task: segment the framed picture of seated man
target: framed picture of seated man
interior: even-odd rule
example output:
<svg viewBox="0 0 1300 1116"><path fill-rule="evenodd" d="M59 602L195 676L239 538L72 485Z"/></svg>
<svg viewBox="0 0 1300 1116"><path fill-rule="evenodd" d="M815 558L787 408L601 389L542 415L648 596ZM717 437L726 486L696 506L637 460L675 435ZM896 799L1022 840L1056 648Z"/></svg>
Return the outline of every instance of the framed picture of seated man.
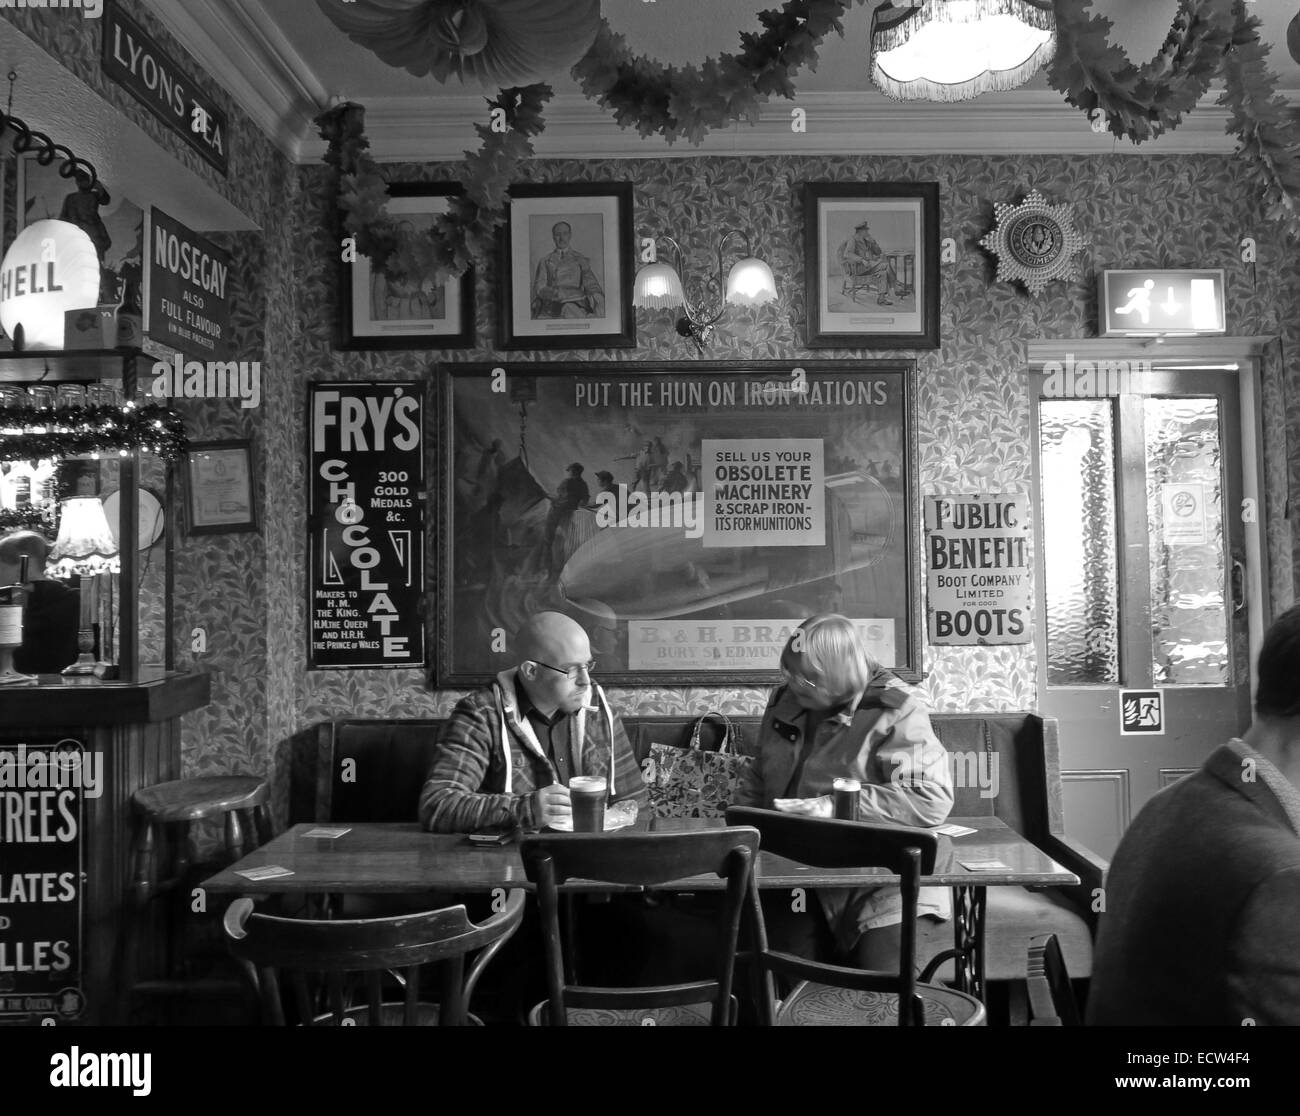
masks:
<svg viewBox="0 0 1300 1116"><path fill-rule="evenodd" d="M589 185L512 187L507 223L502 238L498 342L502 349L615 348L635 346L635 318L632 305L632 185L611 183Z"/></svg>
<svg viewBox="0 0 1300 1116"><path fill-rule="evenodd" d="M915 470L913 361L727 362L537 362L506 364L443 364L439 370L441 483L437 526L438 612L433 625L436 685L472 684L513 664L509 636L535 611L560 610L587 628L600 679L617 683L716 684L777 682L781 647L799 622L818 612L839 612L856 621L879 660L910 680L921 676L919 510Z"/></svg>
<svg viewBox="0 0 1300 1116"><path fill-rule="evenodd" d="M938 187L936 183L811 183L804 186L806 304L808 309L808 346L813 348L926 349L939 347L939 286Z"/></svg>

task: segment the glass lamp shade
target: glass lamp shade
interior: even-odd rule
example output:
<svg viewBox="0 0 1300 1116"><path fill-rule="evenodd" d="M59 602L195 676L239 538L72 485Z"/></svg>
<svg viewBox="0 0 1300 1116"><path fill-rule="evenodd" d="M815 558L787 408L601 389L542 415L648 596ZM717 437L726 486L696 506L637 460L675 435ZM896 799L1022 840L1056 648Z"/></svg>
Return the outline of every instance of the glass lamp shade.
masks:
<svg viewBox="0 0 1300 1116"><path fill-rule="evenodd" d="M652 309L666 309L683 305L685 300L682 282L676 270L670 265L663 262L656 262L645 266L637 272L634 282L633 302L636 307Z"/></svg>
<svg viewBox="0 0 1300 1116"><path fill-rule="evenodd" d="M886 2L872 14L872 82L888 96L898 100L959 101L1020 86L1054 57L1056 47L1055 22L1051 0L920 0L916 7L898 8Z"/></svg>
<svg viewBox="0 0 1300 1116"><path fill-rule="evenodd" d="M98 301L100 282L99 258L91 237L75 224L57 220L41 220L29 224L15 239L0 264L0 323L9 337L14 337L18 325L22 324L26 347L60 349L65 343L65 311L92 308Z"/></svg>
<svg viewBox="0 0 1300 1116"><path fill-rule="evenodd" d="M763 261L753 256L739 260L733 267L728 276L726 290L726 300L734 305L757 306L776 299L777 295L774 276L770 267Z"/></svg>
<svg viewBox="0 0 1300 1116"><path fill-rule="evenodd" d="M119 572L118 551L101 502L96 496L70 498L62 501L58 537L47 559L46 571L52 576L65 578L75 575L84 576L101 572Z"/></svg>

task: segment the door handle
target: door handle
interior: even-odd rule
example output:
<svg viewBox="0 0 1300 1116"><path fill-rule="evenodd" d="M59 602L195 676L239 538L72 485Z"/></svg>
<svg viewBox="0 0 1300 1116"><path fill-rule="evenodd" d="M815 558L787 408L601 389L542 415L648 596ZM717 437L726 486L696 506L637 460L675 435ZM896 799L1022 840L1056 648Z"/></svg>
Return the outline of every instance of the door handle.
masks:
<svg viewBox="0 0 1300 1116"><path fill-rule="evenodd" d="M1234 556L1232 562L1232 584L1231 588L1233 604L1232 615L1239 616L1244 612L1247 602L1247 571L1244 561Z"/></svg>

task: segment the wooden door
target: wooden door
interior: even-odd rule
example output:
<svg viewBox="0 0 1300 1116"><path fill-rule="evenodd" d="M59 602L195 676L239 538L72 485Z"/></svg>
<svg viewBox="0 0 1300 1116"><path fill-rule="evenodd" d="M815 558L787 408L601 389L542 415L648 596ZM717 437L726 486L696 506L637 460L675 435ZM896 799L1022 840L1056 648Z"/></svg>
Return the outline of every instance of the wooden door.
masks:
<svg viewBox="0 0 1300 1116"><path fill-rule="evenodd" d="M1067 832L1108 858L1129 822L1154 793L1198 767L1215 747L1244 731L1250 720L1250 661L1245 542L1242 527L1242 458L1238 375L1232 371L1200 369L1150 370L1150 365L1120 361L1089 381L1058 366L1032 377L1031 399L1036 446L1039 711L1058 718Z"/></svg>

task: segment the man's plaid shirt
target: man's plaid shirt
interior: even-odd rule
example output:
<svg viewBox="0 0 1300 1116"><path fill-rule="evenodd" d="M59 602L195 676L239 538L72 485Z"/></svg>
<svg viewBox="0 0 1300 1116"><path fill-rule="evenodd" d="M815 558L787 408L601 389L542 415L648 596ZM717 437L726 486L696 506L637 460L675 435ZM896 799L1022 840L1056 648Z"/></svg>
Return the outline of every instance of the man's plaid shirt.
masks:
<svg viewBox="0 0 1300 1116"><path fill-rule="evenodd" d="M471 832L515 827L536 828L533 792L556 781L555 770L516 705L515 669L501 673L492 686L461 698L443 728L419 802L419 822L434 832ZM601 687L593 685L594 711L581 710L568 718L576 774L610 776L610 802L632 799L644 810L648 794L620 717L611 710Z"/></svg>

